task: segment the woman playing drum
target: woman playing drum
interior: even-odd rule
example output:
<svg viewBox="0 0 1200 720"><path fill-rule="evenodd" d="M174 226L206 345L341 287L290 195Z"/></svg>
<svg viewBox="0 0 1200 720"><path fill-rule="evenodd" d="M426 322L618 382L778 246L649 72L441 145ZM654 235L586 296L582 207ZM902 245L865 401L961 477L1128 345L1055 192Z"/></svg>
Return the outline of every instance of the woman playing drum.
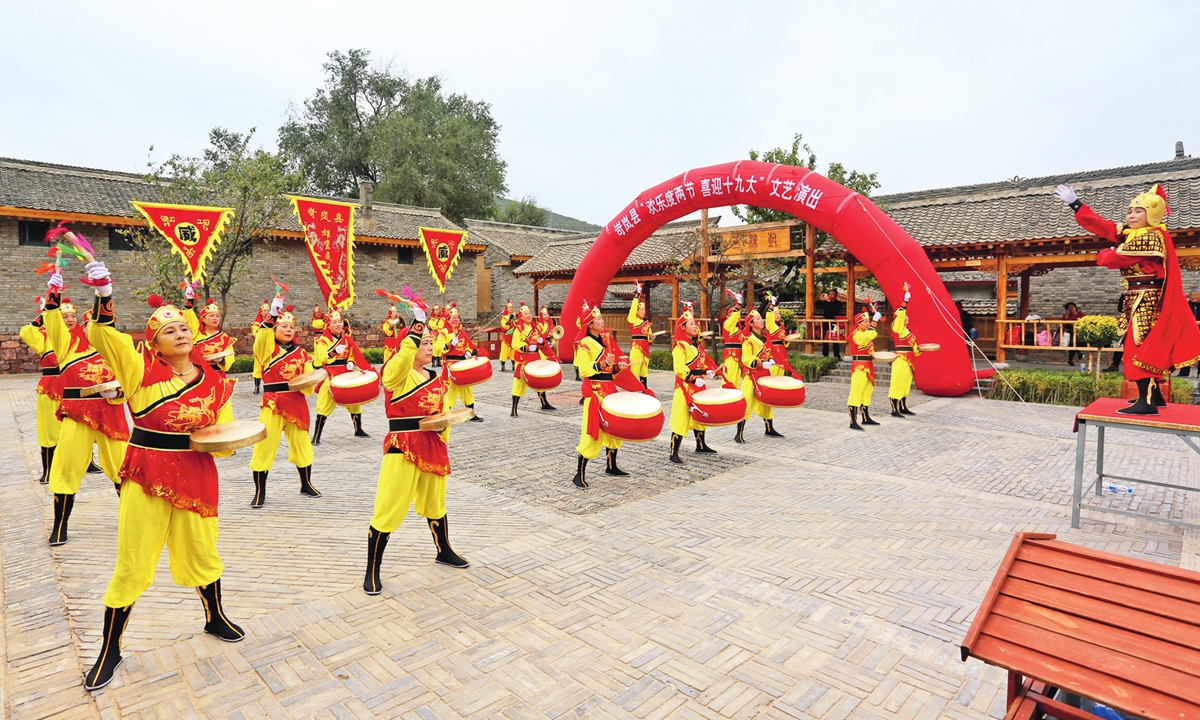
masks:
<svg viewBox="0 0 1200 720"><path fill-rule="evenodd" d="M635 282L635 292L627 319L630 329L631 336L630 353L630 370L642 383L644 387L648 387L648 377L650 353L650 341L653 330L649 315L649 301L643 301L641 282Z"/></svg>
<svg viewBox="0 0 1200 720"><path fill-rule="evenodd" d="M862 425L880 425L869 416L869 407L875 381L873 341L877 338L876 326L882 315L877 311L864 310L855 316L855 329L852 331L849 346L853 350L851 370L851 386L848 402L850 418L850 429L863 430L857 419L857 414L861 409Z"/></svg>
<svg viewBox="0 0 1200 720"><path fill-rule="evenodd" d="M513 325L512 344L512 353L514 370L512 388L512 406L511 417L518 417L517 412L518 405L528 388L523 373L526 364L542 359L544 354L549 361L558 362L549 338L537 332L530 309L525 304L521 303L516 321ZM549 404L545 391L537 391L542 410L556 410Z"/></svg>
<svg viewBox="0 0 1200 720"><path fill-rule="evenodd" d="M422 369L432 359L432 338L428 331L424 304L416 301L411 304L415 317L399 349L383 367L383 383L387 400L386 412L389 422L368 539L367 565L363 588L368 595L378 595L382 590L380 573L383 554L389 537L400 525L411 506L427 520L437 549L436 562L458 568L468 568L469 562L457 555L449 545L446 511L446 477L450 472L446 441L449 431L436 432L419 429L421 419L441 412L447 387L443 378L435 372Z"/></svg>
<svg viewBox="0 0 1200 720"><path fill-rule="evenodd" d="M690 305L687 304L676 324L672 349L673 367L676 377L671 414L672 443L670 461L679 464L683 463L679 455L682 442L690 429L696 436L696 453L715 454L716 451L707 446L705 439L706 426L694 420L690 413L691 395L706 388L709 382L714 379L718 366L697 344L699 329Z"/></svg>
<svg viewBox="0 0 1200 720"><path fill-rule="evenodd" d="M218 373L219 377L225 377L235 358L233 350L237 340L220 330L221 316L220 307L210 298L198 313L194 310L195 292L190 284L184 287L185 298L183 316L194 338L193 362L204 363ZM220 423L233 422L232 399L221 408ZM210 361L205 359L215 355L222 356Z"/></svg>
<svg viewBox="0 0 1200 720"><path fill-rule="evenodd" d="M741 305L743 301L742 295L727 289L726 291L736 303L728 311L725 319L722 324L722 338L723 342L722 363L725 378L736 386L740 386L741 376L741 346L744 339L741 321Z"/></svg>
<svg viewBox="0 0 1200 720"><path fill-rule="evenodd" d="M204 364L192 362L193 337L181 311L151 295L151 306L158 305L147 322L142 351L135 350L131 336L116 329L109 272L101 261L87 264L88 277L97 284L94 317L87 337L112 368L127 395L135 427L119 475L121 483L116 566L104 597L105 612L103 641L96 663L85 677L85 685L90 691L107 685L121 661L120 640L135 600L151 586L161 552L167 547L172 578L178 585L196 587L206 613L205 631L231 643L244 639L244 631L226 618L221 601L222 563L217 551L218 474L212 455L190 450L189 433L219 422L219 413L232 394L234 383Z"/></svg>
<svg viewBox="0 0 1200 720"><path fill-rule="evenodd" d="M259 308L254 320L251 324L251 329L252 337L257 337L258 330L260 329L265 318L269 317L270 303L265 298ZM256 355L253 364L252 375L254 382L254 394L258 395L261 391L262 374L263 368Z"/></svg>
<svg viewBox="0 0 1200 720"><path fill-rule="evenodd" d="M387 314L381 325L381 332L384 338L383 351L383 360L385 364L399 348L400 344L407 332L407 326L403 324L396 306L391 304Z"/></svg>
<svg viewBox="0 0 1200 720"><path fill-rule="evenodd" d="M474 415L475 402L473 389L468 386L460 387L449 380L449 369L452 364L479 355L478 347L462 327L460 314L455 303L451 304L447 310L445 326L434 340L434 352L441 351L445 359L443 375L447 378L448 390L445 400L444 410L453 409L460 396L465 406L473 411L471 422L480 422L484 420Z"/></svg>
<svg viewBox="0 0 1200 720"><path fill-rule="evenodd" d="M757 399L754 390L754 383L760 378L766 375L771 375L777 364L774 347L764 335L766 324L764 319L757 310L751 310L744 320L743 340L741 353L743 374L741 388L747 404L746 417L737 427L736 442L745 444L744 433L745 422L755 413L764 419L765 435L771 437L784 437L773 428L773 408L763 404Z"/></svg>
<svg viewBox="0 0 1200 720"><path fill-rule="evenodd" d="M335 306L325 315L324 331L313 340L313 368L325 368L330 379L350 370L358 369L369 370L373 369L348 331L342 311ZM338 406L330 390L330 384L327 380L319 385L312 444L319 445L323 429L328 418ZM362 405L347 405L354 429L354 437L370 437L362 428L361 417Z"/></svg>

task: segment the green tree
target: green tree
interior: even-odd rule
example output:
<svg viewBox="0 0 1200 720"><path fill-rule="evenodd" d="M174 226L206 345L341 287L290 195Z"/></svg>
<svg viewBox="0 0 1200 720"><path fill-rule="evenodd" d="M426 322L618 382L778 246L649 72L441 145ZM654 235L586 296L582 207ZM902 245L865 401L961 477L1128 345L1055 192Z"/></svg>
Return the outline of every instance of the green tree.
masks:
<svg viewBox="0 0 1200 720"><path fill-rule="evenodd" d="M494 215L495 220L502 222L529 226L544 227L548 225L548 211L538 205L536 197L532 195L528 195L517 201L507 201Z"/></svg>
<svg viewBox="0 0 1200 720"><path fill-rule="evenodd" d="M492 117L490 104L458 94L445 93L440 78L432 77L411 81L394 73L389 66L371 66L367 50L352 50L346 54L332 52L326 65L327 85L304 103L304 113L292 112L278 135L280 148L297 158L309 187L318 193L357 197L359 179L373 180L377 200L427 207L439 207L448 218L460 222L466 217L492 217L496 196L506 193L505 166L497 151L499 126Z"/></svg>
<svg viewBox="0 0 1200 720"><path fill-rule="evenodd" d="M281 155L250 147L255 129L243 134L216 127L209 134L210 145L199 158L174 155L161 164L150 163L146 180L158 189L157 201L180 204L211 205L234 208L235 215L206 266L204 295L219 297L221 306L226 307L235 286L245 275L255 244L270 241L275 230L281 227L291 213L290 203L283 194L301 191L304 185L303 177L288 169L291 164ZM186 278L182 263L166 241L152 228L142 227L128 233L129 241L144 252L137 253L137 259L150 276L150 282L138 290L144 294L157 293L176 302L181 300L179 284Z"/></svg>

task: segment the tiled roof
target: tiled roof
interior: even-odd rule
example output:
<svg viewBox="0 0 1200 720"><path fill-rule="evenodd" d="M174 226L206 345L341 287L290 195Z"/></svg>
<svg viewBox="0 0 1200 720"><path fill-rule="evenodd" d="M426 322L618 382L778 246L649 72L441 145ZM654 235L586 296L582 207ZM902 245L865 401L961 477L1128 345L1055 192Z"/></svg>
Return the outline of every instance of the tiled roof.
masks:
<svg viewBox="0 0 1200 720"><path fill-rule="evenodd" d="M700 220L689 220L666 224L635 248L622 267L627 268L656 267L668 266L678 262L681 248L689 243L683 236L694 234L700 227ZM558 273L573 274L599 233L586 233L551 242L513 273L519 276L543 276ZM717 227L720 220L719 215L709 219L709 227Z"/></svg>
<svg viewBox="0 0 1200 720"><path fill-rule="evenodd" d="M531 257L546 247L553 240L579 236L577 231L548 228L474 219L469 218L465 221L472 242L483 243L494 246L512 257Z"/></svg>
<svg viewBox="0 0 1200 720"><path fill-rule="evenodd" d="M140 175L4 158L0 158L0 205L25 209L122 217L134 217L131 200L157 200L156 188ZM411 240L418 239L418 227L431 226L447 229L464 229L445 218L437 208L420 208L386 203L374 202L373 212L378 228L369 232L358 231L359 236ZM278 229L300 232L301 228L294 216L289 216ZM325 198L354 203L355 199ZM468 243L477 244L474 239L468 236Z"/></svg>
<svg viewBox="0 0 1200 720"><path fill-rule="evenodd" d="M874 200L888 207L888 214L923 246L941 246L988 242L1020 241L1084 236L1088 234L1077 225L1070 209L1053 197L1053 189L1060 184L1070 184L1085 202L1104 217L1121 220L1132 197L1159 181L1166 189L1172 213L1167 218L1167 228L1200 228L1200 158L1185 157L1164 162L1035 178L1017 178L1007 181L879 196ZM841 252L845 249L835 240L821 248L823 252Z"/></svg>
<svg viewBox="0 0 1200 720"><path fill-rule="evenodd" d="M940 279L945 283L988 283L995 284L997 279L997 274L977 271L953 271L939 273Z"/></svg>
<svg viewBox="0 0 1200 720"><path fill-rule="evenodd" d="M958 300L962 303L964 309L972 316L995 317L997 308L997 300L994 298L962 298ZM1006 303L1007 315L1010 317L1015 317L1019 308L1019 298L1007 298Z"/></svg>

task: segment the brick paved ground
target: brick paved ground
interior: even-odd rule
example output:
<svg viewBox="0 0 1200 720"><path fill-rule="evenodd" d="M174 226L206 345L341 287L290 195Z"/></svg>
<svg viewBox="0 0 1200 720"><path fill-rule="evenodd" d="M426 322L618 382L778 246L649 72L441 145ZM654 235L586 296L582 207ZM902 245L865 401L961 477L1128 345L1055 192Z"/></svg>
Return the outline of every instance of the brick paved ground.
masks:
<svg viewBox="0 0 1200 720"><path fill-rule="evenodd" d="M305 499L283 449L270 478L266 509L252 512L248 450L222 461L221 549L227 612L249 632L245 642L230 645L203 634L201 605L193 590L172 586L164 555L156 583L136 605L125 638L125 662L111 687L91 697L80 683L99 646L104 589L114 562L117 497L103 476L88 476L76 503L69 544L52 550L45 545L52 514L50 495L38 484L32 377L0 382L0 510L1 695L6 717L360 717L1001 718L1003 675L976 662L960 663L957 647L1014 531L1053 531L1074 542L1171 564L1197 565L1196 538L1164 524L1086 513L1082 530L1069 529L1069 495L1074 453L1070 408L914 396L915 419L887 418L885 393L876 393L879 427L860 434L845 429L844 386L812 385L807 408L777 413L784 440L766 439L757 420L747 428L748 445L735 446L730 428L711 430L709 440L722 454L706 458L686 453L682 469L666 463L667 441L627 446L620 455L630 479L592 473L593 488L584 494L570 485L579 426L578 385L569 381L551 398L559 411L541 412L527 399L517 420L508 418L508 382L498 378L478 392L478 410L487 422L456 427L451 445L450 526L455 548L474 563L466 572L437 566L425 522L411 514L387 547L383 595L371 599L360 588L384 420L379 403L367 407L368 440L351 439L349 417L339 410L326 429L313 474L324 498ZM1112 472L1187 479L1200 487L1200 462L1176 439L1108 432ZM1155 489L1108 501L1174 516L1197 516L1177 492ZM234 400L239 417L255 417L257 402L245 381ZM656 373L651 384L665 398L671 376Z"/></svg>

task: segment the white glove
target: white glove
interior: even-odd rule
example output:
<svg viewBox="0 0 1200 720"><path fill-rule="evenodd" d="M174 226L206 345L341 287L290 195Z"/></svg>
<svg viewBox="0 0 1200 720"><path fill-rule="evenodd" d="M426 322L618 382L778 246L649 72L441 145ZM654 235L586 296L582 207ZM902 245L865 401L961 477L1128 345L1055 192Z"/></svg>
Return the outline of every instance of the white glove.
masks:
<svg viewBox="0 0 1200 720"><path fill-rule="evenodd" d="M100 393L101 397L107 399L114 399L118 397L119 391L117 390L107 390Z"/></svg>
<svg viewBox="0 0 1200 720"><path fill-rule="evenodd" d="M762 362L762 367L768 369L774 366L775 362L772 360L767 360Z"/></svg>
<svg viewBox="0 0 1200 720"><path fill-rule="evenodd" d="M693 381L695 386L701 388L706 388L706 381L702 378L697 378Z"/></svg>
<svg viewBox="0 0 1200 720"><path fill-rule="evenodd" d="M356 365L352 361L348 361L347 364L347 370L352 371L356 369Z"/></svg>
<svg viewBox="0 0 1200 720"><path fill-rule="evenodd" d="M1063 184L1056 187L1054 194L1055 197L1065 204L1069 205L1077 201L1078 197L1075 191L1070 186Z"/></svg>
<svg viewBox="0 0 1200 720"><path fill-rule="evenodd" d="M272 317L276 317L283 311L284 305L283 299L279 297L275 297L271 302L270 307L270 314Z"/></svg>
<svg viewBox="0 0 1200 720"><path fill-rule="evenodd" d="M466 351L464 354L465 359L469 359L472 357L472 353L470 351Z"/></svg>
<svg viewBox="0 0 1200 720"><path fill-rule="evenodd" d="M414 319L419 322L427 322L427 314L425 310L414 304L410 306L412 310L414 315Z"/></svg>
<svg viewBox="0 0 1200 720"><path fill-rule="evenodd" d="M388 321L393 325L393 327L397 325L399 322L399 318L392 318Z"/></svg>
<svg viewBox="0 0 1200 720"><path fill-rule="evenodd" d="M57 289L61 289L63 286L63 278L60 272L56 271L51 274L47 282L47 287L52 290Z"/></svg>
<svg viewBox="0 0 1200 720"><path fill-rule="evenodd" d="M347 346L343 343L344 344L339 344L334 347L334 352L339 355L345 352Z"/></svg>
<svg viewBox="0 0 1200 720"><path fill-rule="evenodd" d="M531 352L536 352L538 351L538 347L534 344L530 344L529 346L528 344L528 351Z"/></svg>
<svg viewBox="0 0 1200 720"><path fill-rule="evenodd" d="M110 273L102 261L94 261L86 264L85 266L89 279L95 281L110 280ZM111 295L112 289L111 282L108 282L103 285L98 285L94 286L95 293L103 298Z"/></svg>
<svg viewBox="0 0 1200 720"><path fill-rule="evenodd" d="M635 294L640 296L642 293L642 286L640 282L635 282Z"/></svg>
<svg viewBox="0 0 1200 720"><path fill-rule="evenodd" d="M882 316L881 312L876 311L872 317L872 321L876 322L880 321L882 317Z"/></svg>
<svg viewBox="0 0 1200 720"><path fill-rule="evenodd" d="M707 370L705 374L708 379L713 379L715 376L715 372L712 370Z"/></svg>
<svg viewBox="0 0 1200 720"><path fill-rule="evenodd" d="M194 288L190 285L185 285L183 292L183 297L187 300L194 300L196 296Z"/></svg>
<svg viewBox="0 0 1200 720"><path fill-rule="evenodd" d="M912 292L906 291L904 295L904 300L906 303L911 300L911 293Z"/></svg>
<svg viewBox="0 0 1200 720"><path fill-rule="evenodd" d="M737 293L736 292L735 297L736 300L739 305L743 304L744 300L743 296L741 293Z"/></svg>
<svg viewBox="0 0 1200 720"><path fill-rule="evenodd" d="M455 337L455 338L451 340L450 345L453 347L457 347L459 343L459 341L457 337Z"/></svg>

